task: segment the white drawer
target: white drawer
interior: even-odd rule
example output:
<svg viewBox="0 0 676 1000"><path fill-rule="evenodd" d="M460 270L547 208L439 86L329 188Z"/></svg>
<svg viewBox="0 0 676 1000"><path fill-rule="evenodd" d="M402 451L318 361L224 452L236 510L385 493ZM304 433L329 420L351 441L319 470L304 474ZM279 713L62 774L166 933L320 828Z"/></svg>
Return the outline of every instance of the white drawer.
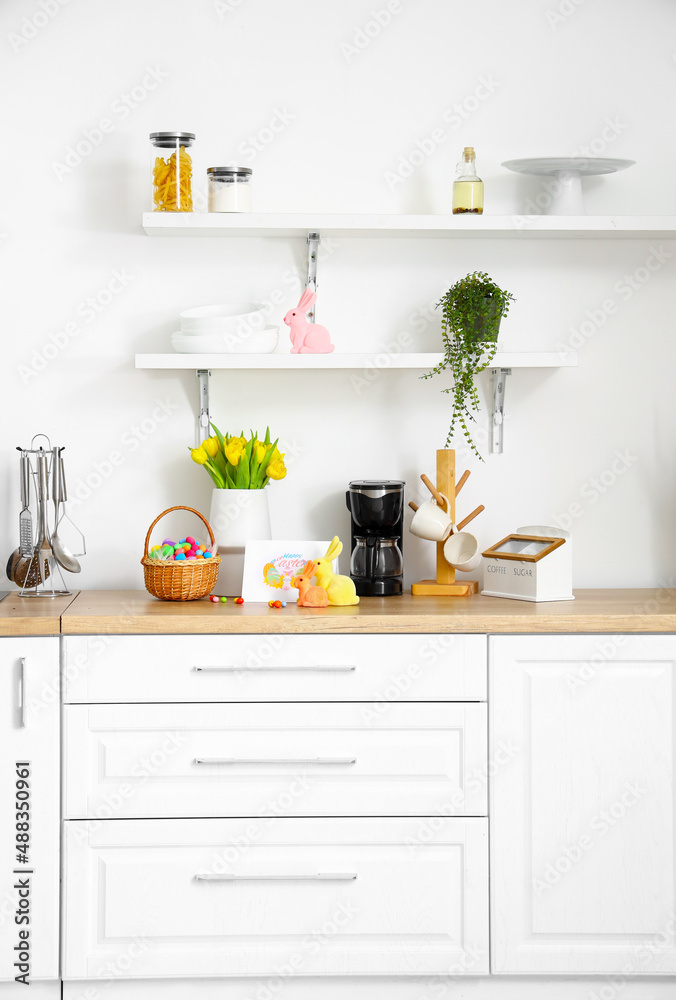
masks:
<svg viewBox="0 0 676 1000"><path fill-rule="evenodd" d="M430 834L427 820L398 818L383 820L344 819L192 820L65 822L63 973L65 979L108 978L112 967L116 978L223 976L488 973L487 819L437 819Z"/></svg>
<svg viewBox="0 0 676 1000"><path fill-rule="evenodd" d="M68 705L64 710L65 774L64 810L66 818L215 817L247 816L486 815L487 728L486 703L389 704L386 711L374 717L369 703L301 703L295 704Z"/></svg>
<svg viewBox="0 0 676 1000"><path fill-rule="evenodd" d="M151 636L112 636L68 637L64 639L64 699L69 703L332 701L371 701L378 704L401 701L473 701L486 699L487 674L487 641L485 635L265 635Z"/></svg>

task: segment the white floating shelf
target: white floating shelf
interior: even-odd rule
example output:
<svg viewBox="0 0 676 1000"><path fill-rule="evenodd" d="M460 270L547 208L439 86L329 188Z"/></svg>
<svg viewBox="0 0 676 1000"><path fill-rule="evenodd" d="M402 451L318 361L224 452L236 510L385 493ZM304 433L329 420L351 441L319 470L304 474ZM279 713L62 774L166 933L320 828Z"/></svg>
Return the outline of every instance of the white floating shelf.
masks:
<svg viewBox="0 0 676 1000"><path fill-rule="evenodd" d="M408 215L355 215L299 213L293 214L163 213L150 212L143 215L143 227L146 234L153 236L307 237L309 231L317 231L323 237L480 238L633 238L637 239L676 238L676 216L530 216L512 215L498 216Z"/></svg>
<svg viewBox="0 0 676 1000"><path fill-rule="evenodd" d="M139 369L194 370L361 370L373 368L386 369L430 369L439 364L443 357L442 353L404 353L396 355L375 352L368 354L304 354L300 355L282 354L136 354L135 367ZM489 368L552 368L577 366L577 353L550 353L544 352L530 353L498 352L490 364Z"/></svg>

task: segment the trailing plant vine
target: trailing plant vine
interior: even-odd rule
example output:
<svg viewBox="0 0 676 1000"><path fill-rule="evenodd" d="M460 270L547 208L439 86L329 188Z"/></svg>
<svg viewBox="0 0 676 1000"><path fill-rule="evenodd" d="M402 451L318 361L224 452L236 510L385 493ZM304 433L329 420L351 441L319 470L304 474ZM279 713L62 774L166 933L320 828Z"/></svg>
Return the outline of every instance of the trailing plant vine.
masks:
<svg viewBox="0 0 676 1000"><path fill-rule="evenodd" d="M450 368L454 384L442 392L453 395L453 412L446 442L448 448L458 423L472 451L483 461L468 429L468 420L475 421L474 415L480 404L475 382L476 376L488 367L496 353L498 333L501 319L508 314L510 302L515 300L512 293L504 291L484 272L475 271L455 283L436 304L442 307L442 335L445 355L439 365L421 377L426 380Z"/></svg>

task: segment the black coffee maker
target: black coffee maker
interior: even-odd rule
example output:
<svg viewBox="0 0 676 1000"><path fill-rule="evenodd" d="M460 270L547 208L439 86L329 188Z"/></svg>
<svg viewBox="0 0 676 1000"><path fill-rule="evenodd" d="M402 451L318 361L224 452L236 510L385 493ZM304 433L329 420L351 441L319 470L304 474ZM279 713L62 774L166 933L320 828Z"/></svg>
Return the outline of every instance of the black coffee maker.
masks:
<svg viewBox="0 0 676 1000"><path fill-rule="evenodd" d="M359 596L382 596L399 595L403 593L403 561L404 481L380 480L351 481L346 496L346 503L351 515L351 549L350 574Z"/></svg>

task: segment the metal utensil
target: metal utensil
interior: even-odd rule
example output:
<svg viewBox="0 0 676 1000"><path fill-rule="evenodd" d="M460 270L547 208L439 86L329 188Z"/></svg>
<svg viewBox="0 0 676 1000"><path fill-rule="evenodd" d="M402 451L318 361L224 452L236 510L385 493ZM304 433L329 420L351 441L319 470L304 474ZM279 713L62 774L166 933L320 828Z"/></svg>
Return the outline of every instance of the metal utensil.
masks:
<svg viewBox="0 0 676 1000"><path fill-rule="evenodd" d="M20 552L23 557L32 556L34 546L32 515L29 507L30 501L30 479L31 475L29 459L26 453L22 451L20 461L20 481L22 509L19 516L20 530Z"/></svg>
<svg viewBox="0 0 676 1000"><path fill-rule="evenodd" d="M69 572L76 573L81 572L81 566L78 560L58 536L58 527L63 515L63 504L62 487L64 482L63 465L61 455L61 449L55 447L52 451L52 496L55 514L54 530L51 537L51 548L55 559L60 566Z"/></svg>
<svg viewBox="0 0 676 1000"><path fill-rule="evenodd" d="M49 533L47 519L48 479L46 453L40 448L37 458L38 527L38 538L22 584L23 587L39 585L49 575L48 560L52 554L49 539ZM44 557L45 576L42 575L42 561ZM15 573L15 577L20 583L18 569Z"/></svg>
<svg viewBox="0 0 676 1000"><path fill-rule="evenodd" d="M16 583L15 573L17 564L21 557L19 549L15 549L9 557L6 567L6 575L10 581Z"/></svg>
<svg viewBox="0 0 676 1000"><path fill-rule="evenodd" d="M36 548L35 555L28 557L20 557L14 569L13 578L14 582L21 588L32 587L36 586L48 578L50 574L48 561L46 558L43 565L41 565L39 552Z"/></svg>
<svg viewBox="0 0 676 1000"><path fill-rule="evenodd" d="M62 513L60 523L65 520L69 521L76 533L80 536L81 542L81 551L72 554L75 556L81 556L86 555L86 543L84 534L78 527L69 515L66 509L65 504L68 498L63 458L60 452L58 465L59 483L59 488L62 505Z"/></svg>
<svg viewBox="0 0 676 1000"><path fill-rule="evenodd" d="M16 568L14 574L15 581L21 586L24 592L27 588L37 587L50 576L49 559L52 554L49 542L49 535L47 519L48 482L46 453L40 448L37 454L37 491L38 513L38 537L30 557L22 558Z"/></svg>
<svg viewBox="0 0 676 1000"><path fill-rule="evenodd" d="M32 516L29 508L30 496L30 462L27 454L22 450L20 461L20 485L22 509L20 513L19 523L20 529L20 545L11 553L6 566L6 575L14 583L23 586L29 571L33 554L33 537Z"/></svg>

